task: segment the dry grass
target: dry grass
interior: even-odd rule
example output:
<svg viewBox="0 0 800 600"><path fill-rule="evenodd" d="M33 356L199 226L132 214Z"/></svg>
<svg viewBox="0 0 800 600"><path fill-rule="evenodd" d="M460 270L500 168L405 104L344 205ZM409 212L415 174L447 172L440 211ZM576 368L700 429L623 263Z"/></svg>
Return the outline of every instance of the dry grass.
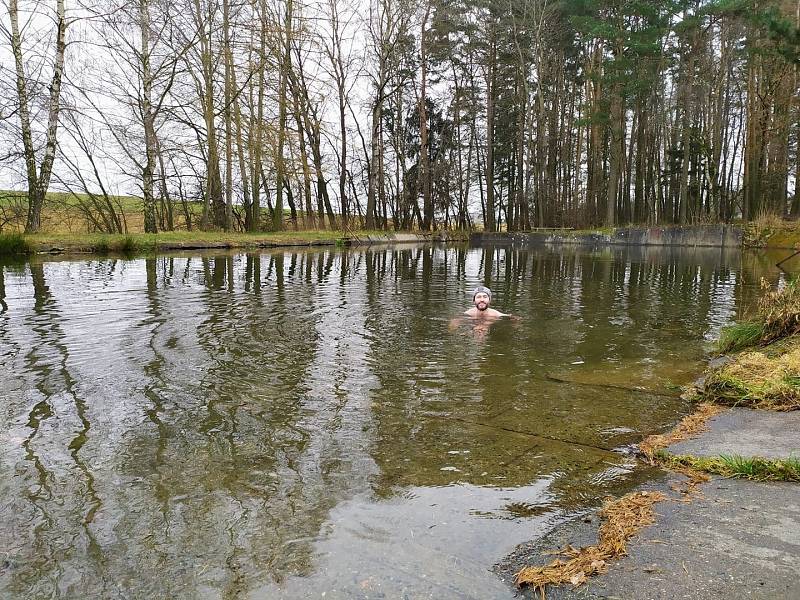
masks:
<svg viewBox="0 0 800 600"><path fill-rule="evenodd" d="M763 345L778 339L790 336L800 332L800 288L795 281L791 281L779 289L772 289L770 284L762 278L761 283L762 294L758 303L758 317L764 324L764 333L761 341Z"/></svg>
<svg viewBox="0 0 800 600"><path fill-rule="evenodd" d="M529 586L538 591L544 600L547 585L571 584L577 586L585 582L588 577L605 572L608 567L608 562L626 556L626 545L628 540L644 527L654 522L653 505L667 498L663 493L642 491L632 493L615 500L610 500L605 503L600 514L604 521L600 528L598 544L577 549L568 546L559 553L569 560L556 559L547 565L538 567L525 567L516 574L515 581L518 586Z"/></svg>
<svg viewBox="0 0 800 600"><path fill-rule="evenodd" d="M684 496L683 501L690 502L690 496L696 492L699 485L708 481L709 476L690 465L677 463L669 460L670 455L664 450L669 446L680 441L693 437L706 430L709 419L726 410L724 407L708 403L700 403L695 406L695 411L683 418L674 429L667 433L648 436L639 445L640 451L650 464L661 466L683 475L688 479L677 486L673 485L672 489Z"/></svg>
<svg viewBox="0 0 800 600"><path fill-rule="evenodd" d="M769 283L761 279L762 295L759 301L756 319L732 326L723 332L719 347L724 351L735 350L750 346L762 346L759 350L739 354L733 361L710 373L701 394L706 401L732 406L784 411L800 409L800 344L795 337L800 331L800 285L793 280L779 289L772 289Z"/></svg>
<svg viewBox="0 0 800 600"><path fill-rule="evenodd" d="M769 356L763 351L754 351L739 355L736 359L710 374L707 379L702 394L705 400L719 404L780 411L800 410L800 344L794 343L779 356Z"/></svg>
<svg viewBox="0 0 800 600"><path fill-rule="evenodd" d="M711 477L705 473L690 466L678 464L669 463L659 458L662 453L667 454L662 450L652 459L666 469L683 475L686 479L679 483L670 485L671 489L683 495L683 498L679 501L687 503L691 501L694 494L698 493L698 486L709 481Z"/></svg>
<svg viewBox="0 0 800 600"><path fill-rule="evenodd" d="M695 411L682 419L674 429L667 433L648 436L639 445L640 451L652 462L657 451L665 448L679 441L687 439L705 431L708 419L725 410L723 407L708 403L701 403L695 406Z"/></svg>
<svg viewBox="0 0 800 600"><path fill-rule="evenodd" d="M787 221L777 215L766 213L758 216L752 221L744 225L743 231L744 235L743 244L746 247L758 247L775 246L775 237L784 237L796 233L798 229L798 223L793 221Z"/></svg>

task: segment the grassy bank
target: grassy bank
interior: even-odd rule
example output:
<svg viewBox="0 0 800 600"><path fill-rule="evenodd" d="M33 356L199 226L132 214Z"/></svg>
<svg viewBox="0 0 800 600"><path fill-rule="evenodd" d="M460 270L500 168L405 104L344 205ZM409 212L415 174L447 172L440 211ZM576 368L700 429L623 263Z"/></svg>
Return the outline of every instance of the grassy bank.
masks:
<svg viewBox="0 0 800 600"><path fill-rule="evenodd" d="M102 222L101 208L108 218L111 208L124 227L124 230L133 234L144 232L143 203L141 199L133 196L112 195L107 198L78 194L51 191L47 193L41 213L41 230L46 233L61 234L80 234L96 229L96 221ZM26 223L28 199L25 192L8 190L0 190L0 229L5 233L23 231ZM199 202L189 202L185 203L176 202L173 213L174 226L179 229L186 229L187 213L193 225L199 223L203 210L203 204Z"/></svg>
<svg viewBox="0 0 800 600"><path fill-rule="evenodd" d="M719 343L719 350L723 353L733 353L730 361L709 372L700 393L703 401L717 404L774 410L800 410L800 335L800 287L795 280L774 291L765 285L756 314L748 321L736 324L723 330Z"/></svg>
<svg viewBox="0 0 800 600"><path fill-rule="evenodd" d="M255 248L289 246L346 245L370 238L391 240L393 233L383 231L365 231L349 232L324 230L256 233L235 233L195 231L167 232L156 234L38 234L34 235L0 234L0 255L22 254L39 252L70 253L143 253L169 250L215 248Z"/></svg>
<svg viewBox="0 0 800 600"><path fill-rule="evenodd" d="M800 221L790 221L772 216L759 218L749 223L744 224L743 246L751 248L767 248L800 249Z"/></svg>
<svg viewBox="0 0 800 600"><path fill-rule="evenodd" d="M728 363L710 372L700 393L704 401L727 406L781 411L800 410L800 338L794 336L758 349L739 353Z"/></svg>

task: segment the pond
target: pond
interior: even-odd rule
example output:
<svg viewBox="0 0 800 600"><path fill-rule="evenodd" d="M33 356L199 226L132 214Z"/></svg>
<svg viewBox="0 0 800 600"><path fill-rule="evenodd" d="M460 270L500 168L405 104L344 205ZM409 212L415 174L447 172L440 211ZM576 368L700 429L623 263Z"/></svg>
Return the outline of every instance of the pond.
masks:
<svg viewBox="0 0 800 600"><path fill-rule="evenodd" d="M519 543L540 537L567 518L597 506L608 493L622 493L653 474L637 464L629 445L672 425L688 409L677 388L698 376L717 331L753 303L761 276L780 276L765 257L712 249L628 248L470 248L459 246L402 246L367 249L293 249L251 254L178 254L147 258L33 259L0 267L0 595L5 598L371 598L514 597L490 569ZM459 318L479 283L494 289L493 307L518 316L485 326Z"/></svg>

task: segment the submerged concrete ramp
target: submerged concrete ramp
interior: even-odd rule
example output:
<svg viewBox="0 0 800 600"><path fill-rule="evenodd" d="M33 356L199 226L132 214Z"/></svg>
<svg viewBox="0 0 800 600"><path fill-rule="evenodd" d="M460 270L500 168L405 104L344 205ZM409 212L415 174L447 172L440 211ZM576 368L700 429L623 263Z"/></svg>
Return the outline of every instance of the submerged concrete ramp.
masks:
<svg viewBox="0 0 800 600"><path fill-rule="evenodd" d="M656 504L657 519L655 524L643 530L628 543L628 556L611 564L607 574L592 578L582 587L564 586L547 588L547 598L551 600L570 598L651 600L750 598L777 600L796 600L800 593L800 485L789 483L762 483L713 477L689 503L674 499ZM567 544L575 546L594 543L597 532L597 520L593 517L589 523L580 520L557 530L531 548L521 548L497 569L502 578L510 583L515 570L534 554L562 548ZM680 480L677 476L648 489L659 488L667 492ZM523 594L525 598L539 598L527 589Z"/></svg>

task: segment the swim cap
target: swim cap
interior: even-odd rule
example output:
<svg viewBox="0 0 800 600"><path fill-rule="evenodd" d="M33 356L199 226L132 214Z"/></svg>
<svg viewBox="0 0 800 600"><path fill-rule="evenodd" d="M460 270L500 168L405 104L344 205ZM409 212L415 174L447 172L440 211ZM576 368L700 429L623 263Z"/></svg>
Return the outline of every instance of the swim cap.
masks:
<svg viewBox="0 0 800 600"><path fill-rule="evenodd" d="M475 288L475 289L472 296L473 302L478 293L484 293L488 295L490 301L492 297L492 293L490 289L484 286L479 286Z"/></svg>

